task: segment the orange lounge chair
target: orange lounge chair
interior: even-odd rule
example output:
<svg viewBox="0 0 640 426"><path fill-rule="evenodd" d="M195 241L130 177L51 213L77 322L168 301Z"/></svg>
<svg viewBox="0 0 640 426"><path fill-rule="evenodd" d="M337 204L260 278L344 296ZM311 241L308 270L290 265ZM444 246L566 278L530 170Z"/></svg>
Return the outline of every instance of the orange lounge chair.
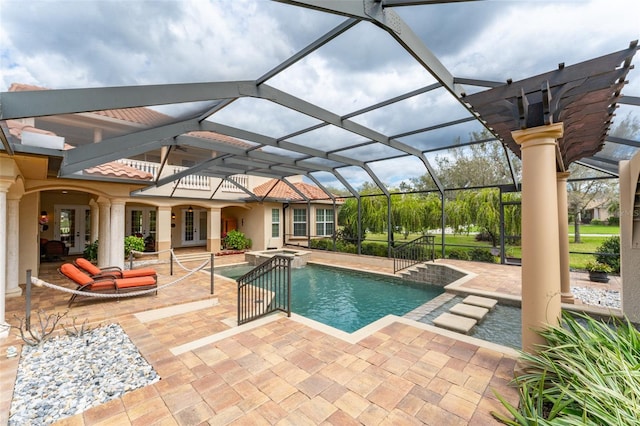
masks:
<svg viewBox="0 0 640 426"><path fill-rule="evenodd" d="M153 276L157 280L157 274L155 270L151 268L145 268L126 270L122 270L119 266L114 266L99 268L88 260L83 258L77 258L74 262L77 267L84 271L93 278L97 278L107 276L111 276L117 279L124 278L129 278L149 276Z"/></svg>
<svg viewBox="0 0 640 426"><path fill-rule="evenodd" d="M91 277L70 263L65 263L57 270L63 275L71 280L78 286L77 290L80 291L106 293L116 293L157 288L157 281L155 276L147 276L118 279L112 276ZM74 293L69 300L68 304L69 308L78 295Z"/></svg>

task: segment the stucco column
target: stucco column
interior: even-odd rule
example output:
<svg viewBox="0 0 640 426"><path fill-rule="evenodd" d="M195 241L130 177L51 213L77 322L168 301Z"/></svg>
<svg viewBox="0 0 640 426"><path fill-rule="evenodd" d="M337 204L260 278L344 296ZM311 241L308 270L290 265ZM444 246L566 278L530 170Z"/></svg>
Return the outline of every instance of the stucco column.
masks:
<svg viewBox="0 0 640 426"><path fill-rule="evenodd" d="M95 200L93 198L88 202L91 210L90 215L91 220L90 239L90 243L92 243L99 239L99 223L100 217L99 206Z"/></svg>
<svg viewBox="0 0 640 426"><path fill-rule="evenodd" d="M561 311L560 284L560 271L558 202L556 172L556 139L562 136L563 132L562 122L552 125L544 126L512 132L513 138L521 146L522 172L522 346L524 351L532 353L537 351L536 345L547 343L536 331L546 326L558 324Z"/></svg>
<svg viewBox="0 0 640 426"><path fill-rule="evenodd" d="M6 248L7 234L7 195L8 189L12 182L0 181L0 242L2 242L0 245L0 326L7 324L5 317L6 313L5 298L6 300L7 264ZM8 337L8 329L5 327L0 327L0 337Z"/></svg>
<svg viewBox="0 0 640 426"><path fill-rule="evenodd" d="M98 266L103 267L110 266L110 249L111 245L110 243L111 221L111 201L105 198L98 198L99 212L98 259Z"/></svg>
<svg viewBox="0 0 640 426"><path fill-rule="evenodd" d="M7 256L6 297L17 297L22 294L22 290L19 286L19 234L19 208L20 200L16 198L9 196L7 203L7 238L6 242Z"/></svg>
<svg viewBox="0 0 640 426"><path fill-rule="evenodd" d="M157 215L156 236L156 249L159 253L158 258L159 261L169 261L172 254L168 251L171 247L171 235L172 231L171 224L171 207L167 206L158 207Z"/></svg>
<svg viewBox="0 0 640 426"><path fill-rule="evenodd" d="M124 268L124 257L125 219L125 201L123 200L114 199L111 203L111 225L109 234L110 240L110 265Z"/></svg>
<svg viewBox="0 0 640 426"><path fill-rule="evenodd" d="M571 291L570 282L570 268L569 249L568 208L567 185L567 180L570 174L569 172L560 172L556 174L557 182L558 218L560 266L561 292L561 303L574 303L575 299Z"/></svg>
<svg viewBox="0 0 640 426"><path fill-rule="evenodd" d="M207 243L207 251L215 253L219 251L221 246L221 208L210 208L208 212Z"/></svg>

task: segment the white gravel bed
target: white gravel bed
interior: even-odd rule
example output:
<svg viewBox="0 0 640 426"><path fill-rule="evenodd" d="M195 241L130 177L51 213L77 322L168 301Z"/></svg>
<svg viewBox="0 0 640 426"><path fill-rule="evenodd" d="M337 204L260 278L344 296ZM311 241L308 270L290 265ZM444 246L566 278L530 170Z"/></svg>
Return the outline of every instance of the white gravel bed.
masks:
<svg viewBox="0 0 640 426"><path fill-rule="evenodd" d="M142 356L121 327L115 323L89 331L80 337L61 336L49 339L37 346L24 345L18 369L9 419L9 426L35 425L49 425L63 418L75 415L93 407L122 396L127 392L156 382L161 379Z"/></svg>

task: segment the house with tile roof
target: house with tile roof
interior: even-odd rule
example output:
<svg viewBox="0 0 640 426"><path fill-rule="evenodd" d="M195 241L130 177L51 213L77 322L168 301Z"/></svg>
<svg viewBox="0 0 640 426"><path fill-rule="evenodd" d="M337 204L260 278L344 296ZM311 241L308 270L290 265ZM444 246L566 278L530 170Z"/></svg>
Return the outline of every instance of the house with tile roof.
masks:
<svg viewBox="0 0 640 426"><path fill-rule="evenodd" d="M136 235L146 238L148 250L161 252L160 257L168 258L168 248L197 247L215 253L221 250L224 236L233 229L239 230L252 240L253 249L281 248L285 244L309 245L311 238L329 236L334 233L338 200L318 187L304 182L301 176L282 180L250 175L235 175L226 179L200 174L186 174L175 180L175 175L212 157L211 146L225 145L247 150L249 143L214 132L196 130L185 135L191 143L160 147L139 154L133 146L119 153L117 158L104 156L104 163L75 172L72 177L60 178L57 172L67 153L73 155L73 150L89 144L97 144L152 127L171 123L173 118L150 108L139 107L124 109L10 120L4 122L14 143L22 144L23 149L11 156L1 152L1 175L12 176L14 183L8 190L8 215L18 223L10 228L8 241L17 241L16 249L9 252L12 271L39 270L39 263L45 260L40 247L46 241L62 241L69 255L81 255L88 244L98 241L98 262L99 266L124 264L123 249L125 236ZM9 91L47 90L41 87L14 84ZM24 281L24 276L7 280L16 284L8 293L19 291L18 282ZM60 152L59 156L50 155L52 147ZM40 155L40 148L47 148L47 155Z"/></svg>

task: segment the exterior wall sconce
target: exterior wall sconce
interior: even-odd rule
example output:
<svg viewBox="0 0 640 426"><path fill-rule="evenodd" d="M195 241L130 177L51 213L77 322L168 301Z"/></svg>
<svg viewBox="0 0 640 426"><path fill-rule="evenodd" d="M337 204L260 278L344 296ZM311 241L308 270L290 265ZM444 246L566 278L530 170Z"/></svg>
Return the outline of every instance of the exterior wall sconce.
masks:
<svg viewBox="0 0 640 426"><path fill-rule="evenodd" d="M171 228L175 228L176 226L176 224L174 222L176 218L176 216L175 212L172 211L171 214L171 219L172 223L171 224Z"/></svg>
<svg viewBox="0 0 640 426"><path fill-rule="evenodd" d="M193 207L191 206L189 206L187 211L190 213L194 212L193 211Z"/></svg>
<svg viewBox="0 0 640 426"><path fill-rule="evenodd" d="M39 223L41 225L42 229L42 231L44 231L48 230L48 216L47 211L42 210L40 214Z"/></svg>

